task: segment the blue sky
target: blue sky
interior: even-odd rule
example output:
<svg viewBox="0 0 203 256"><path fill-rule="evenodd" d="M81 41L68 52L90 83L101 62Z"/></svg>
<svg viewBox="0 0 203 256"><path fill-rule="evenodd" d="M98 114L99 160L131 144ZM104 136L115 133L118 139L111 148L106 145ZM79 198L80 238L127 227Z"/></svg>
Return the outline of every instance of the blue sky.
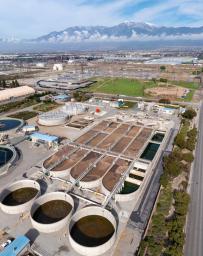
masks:
<svg viewBox="0 0 203 256"><path fill-rule="evenodd" d="M0 37L33 38L54 31L60 31L70 26L81 25L114 25L124 21L147 22L157 25L176 26L203 26L203 0L0 0Z"/></svg>

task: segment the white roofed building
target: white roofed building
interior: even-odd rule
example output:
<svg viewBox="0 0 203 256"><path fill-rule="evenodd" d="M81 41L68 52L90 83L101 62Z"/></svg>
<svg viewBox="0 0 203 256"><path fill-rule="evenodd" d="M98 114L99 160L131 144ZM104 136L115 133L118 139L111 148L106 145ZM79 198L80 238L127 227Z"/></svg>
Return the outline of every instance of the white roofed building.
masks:
<svg viewBox="0 0 203 256"><path fill-rule="evenodd" d="M0 102L2 101L6 101L12 99L12 98L16 98L30 95L35 93L35 91L32 87L26 86L20 86L22 87L13 88L2 90L0 92Z"/></svg>

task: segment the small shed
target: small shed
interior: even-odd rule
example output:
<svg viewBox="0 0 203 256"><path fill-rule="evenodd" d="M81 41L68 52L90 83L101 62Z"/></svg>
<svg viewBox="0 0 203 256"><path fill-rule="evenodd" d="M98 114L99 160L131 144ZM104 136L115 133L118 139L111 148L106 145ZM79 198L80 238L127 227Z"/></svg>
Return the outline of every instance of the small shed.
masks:
<svg viewBox="0 0 203 256"><path fill-rule="evenodd" d="M34 125L25 125L22 129L23 132L33 132L39 129L38 128L38 127Z"/></svg>

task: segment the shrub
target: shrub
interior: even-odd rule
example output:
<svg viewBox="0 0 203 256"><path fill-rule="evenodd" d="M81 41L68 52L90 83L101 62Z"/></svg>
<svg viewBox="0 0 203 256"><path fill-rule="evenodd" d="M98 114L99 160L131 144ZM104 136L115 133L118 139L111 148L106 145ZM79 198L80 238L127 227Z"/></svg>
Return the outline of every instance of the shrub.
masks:
<svg viewBox="0 0 203 256"><path fill-rule="evenodd" d="M192 109L187 109L182 115L184 118L192 120L197 114L195 110L191 108Z"/></svg>
<svg viewBox="0 0 203 256"><path fill-rule="evenodd" d="M196 138L197 134L197 129L195 126L194 128L189 131L188 130L187 136L191 138Z"/></svg>
<svg viewBox="0 0 203 256"><path fill-rule="evenodd" d="M170 104L171 103L169 99L166 98L164 99L165 98L161 99L160 98L159 103L166 104Z"/></svg>
<svg viewBox="0 0 203 256"><path fill-rule="evenodd" d="M163 83L167 83L168 80L164 78L160 78L160 82Z"/></svg>
<svg viewBox="0 0 203 256"><path fill-rule="evenodd" d="M186 142L186 145L185 146L188 150L193 151L195 148L196 142L196 138L188 138Z"/></svg>
<svg viewBox="0 0 203 256"><path fill-rule="evenodd" d="M192 153L190 152L188 153L186 153L182 155L182 159L189 163L192 163L194 161L194 157Z"/></svg>
<svg viewBox="0 0 203 256"><path fill-rule="evenodd" d="M160 71L162 71L162 72L166 70L166 67L162 65L161 67L160 65Z"/></svg>
<svg viewBox="0 0 203 256"><path fill-rule="evenodd" d="M174 144L176 145L182 149L185 148L185 143L186 145L185 141L185 138L183 134L181 133L180 133L175 137Z"/></svg>

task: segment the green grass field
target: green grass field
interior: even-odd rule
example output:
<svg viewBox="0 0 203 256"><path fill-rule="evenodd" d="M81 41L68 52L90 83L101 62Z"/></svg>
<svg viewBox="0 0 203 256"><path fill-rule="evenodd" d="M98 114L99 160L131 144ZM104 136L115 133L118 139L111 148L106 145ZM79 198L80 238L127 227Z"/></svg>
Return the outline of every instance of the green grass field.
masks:
<svg viewBox="0 0 203 256"><path fill-rule="evenodd" d="M46 112L50 111L60 106L56 103L54 102L45 102L41 104L37 106L36 106L33 108L35 111Z"/></svg>
<svg viewBox="0 0 203 256"><path fill-rule="evenodd" d="M144 93L145 89L150 88L157 87L158 83L153 82L155 81L144 81L132 79L122 78L98 78L96 83L88 88L85 89L85 91L98 93L102 93L120 95L132 96L141 97L151 97L148 95ZM176 82L173 81L169 83L179 86L190 89L191 90L190 92L185 99L181 99L179 100L187 101L191 101L193 97L195 90L198 89L199 85L195 83L191 82L176 81Z"/></svg>
<svg viewBox="0 0 203 256"><path fill-rule="evenodd" d="M105 79L99 79L96 84L95 84L87 89L85 89L91 92L105 93L110 94L117 94L131 96L140 96L140 97L144 96L144 90L147 88L151 88L155 86L154 82L150 81L149 82L145 82L133 79L117 78L113 79L107 78L103 78Z"/></svg>
<svg viewBox="0 0 203 256"><path fill-rule="evenodd" d="M33 111L22 111L20 112L19 112L15 114L10 115L9 117L14 118L26 120L30 119L38 115L38 113Z"/></svg>

